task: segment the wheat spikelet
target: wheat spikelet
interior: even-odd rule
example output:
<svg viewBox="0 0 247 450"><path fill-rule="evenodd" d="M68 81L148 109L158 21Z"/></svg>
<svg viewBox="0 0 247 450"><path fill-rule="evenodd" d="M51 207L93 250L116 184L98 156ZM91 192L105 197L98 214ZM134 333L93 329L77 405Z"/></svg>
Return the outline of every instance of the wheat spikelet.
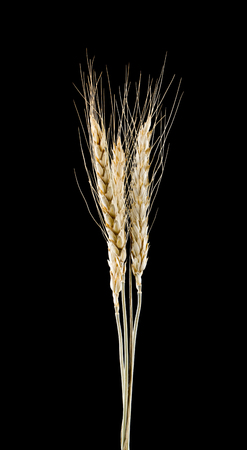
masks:
<svg viewBox="0 0 247 450"><path fill-rule="evenodd" d="M142 276L144 270L147 264L148 243L148 212L150 203L149 192L149 157L151 149L150 146L150 142L152 131L149 131L151 124L151 116L149 115L145 124L141 126L137 136L132 174L131 189L131 205L130 214L131 226L130 230L131 238L131 248L132 270L136 280L136 285L138 292L141 292Z"/></svg>
<svg viewBox="0 0 247 450"><path fill-rule="evenodd" d="M124 187L125 179L125 155L121 145L120 137L118 138L117 145L113 143L113 154L112 165L110 162L107 144L105 129L102 121L101 127L92 114L90 114L90 121L92 140L92 147L94 158L94 167L97 178L97 187L100 205L104 219L108 240L108 252L109 258L108 263L110 267L110 284L113 294L114 305L117 311L119 310L118 298L121 291L125 273L126 243L125 227L126 219Z"/></svg>

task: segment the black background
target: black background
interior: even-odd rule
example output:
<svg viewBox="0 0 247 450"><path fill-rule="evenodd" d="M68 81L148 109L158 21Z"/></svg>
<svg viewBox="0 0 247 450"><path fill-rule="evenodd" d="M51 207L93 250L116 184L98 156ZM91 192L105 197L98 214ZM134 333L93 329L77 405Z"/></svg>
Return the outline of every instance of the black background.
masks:
<svg viewBox="0 0 247 450"><path fill-rule="evenodd" d="M61 248L64 265L59 283L65 284L69 291L58 300L59 321L56 346L58 350L58 363L61 367L60 379L54 381L56 390L60 382L63 387L62 406L65 415L64 420L69 429L69 436L79 448L85 438L93 446L119 446L121 419L121 393L117 335L107 261L107 247L100 231L90 217L75 182L73 171L75 166L81 187L93 211L96 215L81 156L78 138L78 119L72 103L74 98L83 117L83 101L72 85L72 81L80 88L79 62L86 72L86 47L90 58L95 57L95 68L98 74L102 71L105 88L108 93L105 64L108 68L113 92L123 85L126 64L130 63L130 78L133 88L142 70L144 90L149 73L155 80L159 75L166 51L168 55L163 85L164 90L174 73L176 78L167 98L167 106L171 109L172 99L181 76L184 94L176 119L168 139L170 149L164 176L156 202L159 212L150 236L149 262L143 277L143 301L137 342L132 415L131 448L148 447L175 448L183 442L189 442L193 449L207 440L215 425L206 411L210 403L214 363L207 366L215 320L208 324L208 310L210 301L207 295L208 285L203 253L210 233L210 220L206 211L205 161L209 155L203 138L204 114L202 105L205 98L210 73L207 61L210 50L201 34L198 42L199 23L194 23L187 10L185 19L176 15L171 18L163 10L161 19L150 16L150 10L143 5L141 15L127 13L124 19L119 13L115 19L97 17L97 25L92 25L92 32L80 34L79 29L70 38L71 52L68 70L68 123L63 124L69 139L65 149L65 173L62 177L60 187L64 195L62 201L64 220Z"/></svg>
<svg viewBox="0 0 247 450"><path fill-rule="evenodd" d="M131 435L131 448L177 448L185 443L196 449L211 442L215 433L227 435L221 410L228 407L224 393L226 386L221 366L230 347L222 330L226 325L216 282L220 276L217 263L221 237L216 218L219 206L217 199L220 194L211 191L215 181L216 152L219 148L220 137L214 133L219 126L215 113L222 99L222 74L228 66L227 51L232 49L224 42L224 30L219 32L220 15L192 7L150 3L116 5L104 4L91 4L82 10L71 7L57 15L47 59L40 66L41 73L49 78L49 102L46 115L39 128L41 147L39 157L45 168L41 176L41 210L34 218L42 229L35 248L44 262L39 268L35 293L41 299L26 307L27 317L33 317L27 328L26 345L16 349L24 369L24 377L33 395L30 401L30 412L40 410L32 421L36 443L48 441L56 446L62 442L68 448L120 448L121 406L121 392L117 334L107 260L107 247L99 229L90 217L75 181L73 169L77 172L79 182L93 213L97 216L86 177L78 139L78 120L73 103L74 98L83 117L83 100L73 86L73 82L80 88L79 62L86 72L86 48L91 59L95 56L95 69L98 74L103 71L104 85L108 93L105 64L108 68L113 93L124 83L125 65L129 63L132 89L142 71L144 92L149 73L154 80L159 76L166 52L168 53L163 85L163 92L175 72L176 78L164 102L169 111L180 78L184 95L168 139L170 148L163 179L154 206L160 210L150 235L149 261L143 276L143 302L137 340ZM25 357L32 368L27 374L25 370ZM44 148L48 148L47 158L44 162ZM45 126L50 133L42 133Z"/></svg>

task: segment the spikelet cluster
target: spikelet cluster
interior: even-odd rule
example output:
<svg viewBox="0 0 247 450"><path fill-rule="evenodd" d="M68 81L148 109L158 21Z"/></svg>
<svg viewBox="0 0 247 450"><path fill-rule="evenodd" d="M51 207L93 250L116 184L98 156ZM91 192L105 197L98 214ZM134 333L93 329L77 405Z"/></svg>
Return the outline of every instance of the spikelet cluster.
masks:
<svg viewBox="0 0 247 450"><path fill-rule="evenodd" d="M113 143L113 155L112 162L110 162L105 130L103 123L99 124L91 113L90 118L92 141L92 147L94 158L94 164L97 180L97 186L99 201L103 216L108 239L108 263L110 267L110 285L112 290L115 309L118 311L119 307L118 298L122 288L122 282L124 278L125 271L126 249L126 239L125 226L126 220L125 197L125 154L122 147L120 137L117 139L117 144Z"/></svg>
<svg viewBox="0 0 247 450"><path fill-rule="evenodd" d="M148 256L147 258L149 244L148 241L148 212L150 203L149 192L149 158L151 149L150 146L150 142L152 131L150 131L151 121L150 115L145 123L145 124L141 126L137 136L134 159L132 172L131 191L131 200L130 219L131 225L130 229L131 241L131 250L132 270L136 280L136 286L138 291L141 292L142 278L142 274L147 264Z"/></svg>

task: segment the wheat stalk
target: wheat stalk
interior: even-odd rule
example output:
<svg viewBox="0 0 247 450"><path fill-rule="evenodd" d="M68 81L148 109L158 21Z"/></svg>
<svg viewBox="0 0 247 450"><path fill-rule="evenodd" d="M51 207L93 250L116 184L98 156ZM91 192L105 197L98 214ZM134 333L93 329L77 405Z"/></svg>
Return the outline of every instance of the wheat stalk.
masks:
<svg viewBox="0 0 247 450"><path fill-rule="evenodd" d="M122 110L119 110L111 93L112 116L111 125L106 134L102 90L100 102L98 91L98 81L92 69L93 63L88 60L89 75L87 83L82 75L83 94L77 89L84 98L86 106L85 110L89 137L88 145L92 162L93 176L87 167L83 150L82 154L91 189L99 214L101 223L100 227L107 242L108 250L108 262L110 269L110 286L112 290L119 344L119 356L122 388L123 416L121 431L121 450L129 450L132 397L135 352L137 332L142 302L142 277L148 261L149 239L150 228L148 222L150 213L163 173L166 160L164 153L165 142L174 120L182 95L176 105L180 82L169 116L162 115L161 108L164 97L173 79L170 83L164 95L160 98L165 62L160 75L152 91L152 82L149 81L146 98L142 111L139 104L140 86L140 79L136 91L136 101L132 113L127 102L129 87L127 69L124 96L120 98ZM127 240L130 233L129 276L129 339L128 330L125 295L126 249ZM135 316L133 316L132 277L131 270L135 278L137 293L137 306ZM119 297L120 292L122 299L122 305L124 340L121 327ZM160 123L160 132L158 138L154 142L154 131ZM115 136L115 123L118 117L117 140ZM78 112L76 108L86 140L87 136ZM88 212L92 215L87 202ZM161 172L157 181L157 173ZM150 169L153 163L152 173ZM82 149L81 138L80 143Z"/></svg>

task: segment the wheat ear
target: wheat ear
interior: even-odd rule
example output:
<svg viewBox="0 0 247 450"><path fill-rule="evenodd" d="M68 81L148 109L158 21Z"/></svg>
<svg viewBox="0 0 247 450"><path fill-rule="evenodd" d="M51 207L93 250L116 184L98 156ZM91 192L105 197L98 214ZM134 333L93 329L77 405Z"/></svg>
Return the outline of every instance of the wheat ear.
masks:
<svg viewBox="0 0 247 450"><path fill-rule="evenodd" d="M117 145L113 143L113 158L111 167L106 137L105 129L103 123L99 124L92 113L90 116L90 122L92 138L92 146L94 158L95 171L97 176L97 187L100 205L104 219L108 240L108 251L110 271L110 285L112 290L115 309L119 311L119 305L118 298L121 291L125 272L126 244L125 226L126 218L124 189L125 163L125 155L121 145L120 137L118 138Z"/></svg>
<svg viewBox="0 0 247 450"><path fill-rule="evenodd" d="M130 229L131 239L131 248L132 270L135 277L137 291L141 293L142 279L142 275L147 263L148 258L147 257L149 245L148 242L148 212L150 204L149 191L149 158L151 149L150 146L150 142L152 131L149 131L151 124L151 116L148 116L147 120L144 125L141 126L137 136L133 166L132 170L131 193L131 202L130 217L131 225Z"/></svg>
<svg viewBox="0 0 247 450"><path fill-rule="evenodd" d="M125 172L126 160L124 151L122 147L120 137L118 137L117 144L113 143L113 157L111 166L112 172L113 201L114 210L112 216L113 220L112 227L108 227L109 241L109 247L114 246L112 253L117 257L116 263L119 267L121 276L121 282L124 282L125 278L126 264L125 262L126 258L126 230L125 232L126 221L125 188Z"/></svg>

